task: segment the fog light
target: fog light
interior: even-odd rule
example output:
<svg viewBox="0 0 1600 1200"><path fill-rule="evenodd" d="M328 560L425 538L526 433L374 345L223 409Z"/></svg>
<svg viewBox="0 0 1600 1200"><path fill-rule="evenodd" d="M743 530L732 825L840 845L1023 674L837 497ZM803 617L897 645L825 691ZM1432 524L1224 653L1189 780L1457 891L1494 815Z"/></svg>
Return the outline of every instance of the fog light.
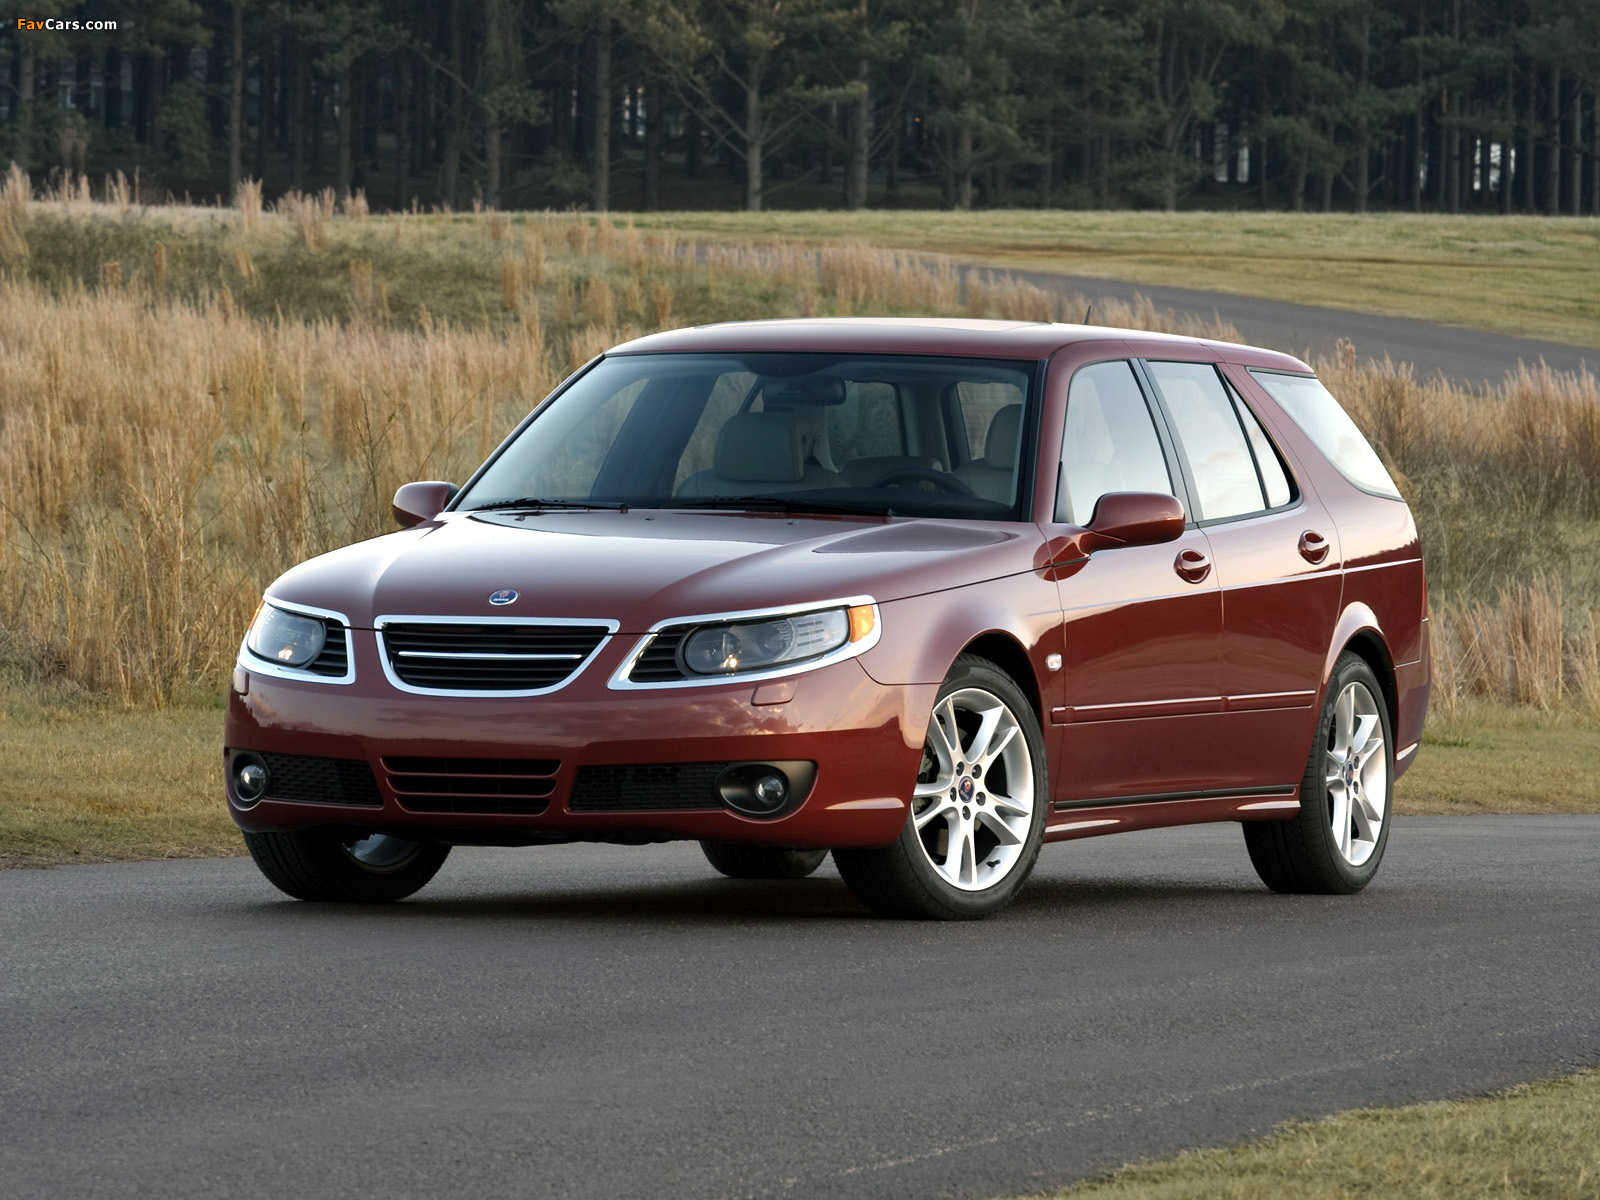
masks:
<svg viewBox="0 0 1600 1200"><path fill-rule="evenodd" d="M815 777L815 762L780 760L769 762L750 762L730 764L717 778L716 785L724 805L738 813L755 818L774 818L791 811L806 800Z"/></svg>
<svg viewBox="0 0 1600 1200"><path fill-rule="evenodd" d="M234 766L234 789L237 800L243 806L253 805L263 797L267 789L269 777L265 764L259 757L252 755L241 755L236 760Z"/></svg>

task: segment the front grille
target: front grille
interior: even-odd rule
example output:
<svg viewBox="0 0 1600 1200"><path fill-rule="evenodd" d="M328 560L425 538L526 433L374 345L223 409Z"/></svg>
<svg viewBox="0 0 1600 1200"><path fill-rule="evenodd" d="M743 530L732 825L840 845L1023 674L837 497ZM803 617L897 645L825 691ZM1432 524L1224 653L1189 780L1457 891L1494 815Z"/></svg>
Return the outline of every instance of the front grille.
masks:
<svg viewBox="0 0 1600 1200"><path fill-rule="evenodd" d="M379 632L387 660L396 677L411 687L445 691L530 691L553 688L571 677L608 635L607 627L599 625L575 626L509 623L388 623Z"/></svg>
<svg viewBox="0 0 1600 1200"><path fill-rule="evenodd" d="M262 752L261 757L268 770L267 799L293 802L381 807L382 801L371 767L363 761Z"/></svg>
<svg viewBox="0 0 1600 1200"><path fill-rule="evenodd" d="M670 629L656 635L636 660L629 674L629 680L638 683L676 681L687 677L677 663L677 651L689 631L685 629Z"/></svg>
<svg viewBox="0 0 1600 1200"><path fill-rule="evenodd" d="M711 762L579 767L568 803L569 810L575 812L647 812L720 809L724 807L715 780L730 764L726 762Z"/></svg>
<svg viewBox="0 0 1600 1200"><path fill-rule="evenodd" d="M381 759L388 783L404 808L417 812L442 813L531 815L545 812L560 764L558 760L394 756Z"/></svg>
<svg viewBox="0 0 1600 1200"><path fill-rule="evenodd" d="M318 675L334 677L342 677L347 673L349 662L346 628L342 622L331 618L322 618L326 633L324 648L306 669Z"/></svg>

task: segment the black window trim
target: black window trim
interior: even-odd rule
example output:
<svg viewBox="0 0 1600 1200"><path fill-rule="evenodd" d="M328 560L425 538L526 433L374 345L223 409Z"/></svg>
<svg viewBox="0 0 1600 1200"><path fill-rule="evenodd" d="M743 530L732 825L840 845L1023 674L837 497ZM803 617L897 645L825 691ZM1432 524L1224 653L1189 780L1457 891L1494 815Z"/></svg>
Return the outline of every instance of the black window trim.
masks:
<svg viewBox="0 0 1600 1200"><path fill-rule="evenodd" d="M1294 493L1286 504L1222 517L1208 518L1203 516L1190 522L1192 527L1208 528L1292 511L1304 504L1304 490L1299 481L1289 469L1282 452L1253 408L1251 410L1290 481ZM1218 361L1171 358L1148 359L1141 358L1137 360L1142 375L1161 410L1163 417L1175 427L1175 422L1148 366L1149 362L1167 362L1184 363L1210 367L1222 385L1231 405L1235 400L1242 401L1243 397L1220 369ZM1263 503L1267 498L1266 488L1251 440L1236 410L1234 415L1257 477ZM1193 490L1191 494L1198 494L1186 456L1177 451L1175 435L1173 450L1181 465L1186 486Z"/></svg>
<svg viewBox="0 0 1600 1200"><path fill-rule="evenodd" d="M1142 366L1144 360L1125 355L1113 355L1102 359L1077 363L1068 381L1063 400L1062 435L1064 439L1070 406L1071 385L1078 373L1086 368L1113 363L1122 363L1129 367L1142 397L1165 461L1174 497L1184 506L1186 530L1198 527L1193 515L1195 510L1191 497L1190 480L1184 471L1163 410L1159 408ZM1057 445L1054 449L1056 468L1055 496L1059 498L1061 487L1063 446ZM1074 524L1062 520L1058 500L1052 503L1051 515L1054 524Z"/></svg>

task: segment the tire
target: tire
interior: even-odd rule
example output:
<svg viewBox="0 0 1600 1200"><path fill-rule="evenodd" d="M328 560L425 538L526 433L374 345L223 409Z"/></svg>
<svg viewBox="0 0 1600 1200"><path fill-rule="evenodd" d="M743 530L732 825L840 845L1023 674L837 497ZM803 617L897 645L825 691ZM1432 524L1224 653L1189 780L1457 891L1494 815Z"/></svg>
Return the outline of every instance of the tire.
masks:
<svg viewBox="0 0 1600 1200"><path fill-rule="evenodd" d="M425 886L440 869L451 847L378 834L363 837L323 830L243 834L249 853L264 876L284 893L299 900L354 903L388 903L406 898Z"/></svg>
<svg viewBox="0 0 1600 1200"><path fill-rule="evenodd" d="M746 879L796 880L808 877L820 867L828 852L824 850L794 849L718 841L702 840L699 844L708 862L718 871L729 878Z"/></svg>
<svg viewBox="0 0 1600 1200"><path fill-rule="evenodd" d="M1368 663L1348 651L1339 657L1328 686L1300 790L1300 812L1289 820L1243 822L1245 841L1256 872L1268 887L1283 893L1352 894L1364 888L1378 871L1389 835L1392 785L1394 778L1392 729L1384 692Z"/></svg>
<svg viewBox="0 0 1600 1200"><path fill-rule="evenodd" d="M877 849L836 849L832 852L840 873L856 897L877 914L891 917L952 920L990 917L1010 903L1034 867L1041 847L1049 794L1042 736L1032 706L1011 678L989 661L965 654L956 660L935 701L906 824L895 844Z"/></svg>

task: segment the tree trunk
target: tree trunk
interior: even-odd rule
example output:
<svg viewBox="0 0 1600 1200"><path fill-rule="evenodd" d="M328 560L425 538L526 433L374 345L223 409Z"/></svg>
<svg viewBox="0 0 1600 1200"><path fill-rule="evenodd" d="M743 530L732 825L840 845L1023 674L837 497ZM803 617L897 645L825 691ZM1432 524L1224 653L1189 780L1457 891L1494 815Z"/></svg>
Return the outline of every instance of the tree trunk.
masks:
<svg viewBox="0 0 1600 1200"><path fill-rule="evenodd" d="M242 162L243 144L243 99L245 74L242 0L233 0L232 11L229 112L228 117L229 160L229 202L236 200L243 170Z"/></svg>
<svg viewBox="0 0 1600 1200"><path fill-rule="evenodd" d="M1583 155L1583 145L1581 125L1581 111L1582 87L1574 87L1570 110L1570 132L1571 158L1567 174L1570 181L1568 211L1573 216L1581 215L1583 183L1582 175Z"/></svg>
<svg viewBox="0 0 1600 1200"><path fill-rule="evenodd" d="M278 119L276 38L268 38L263 41L258 74L259 102L254 150L253 176L259 180L265 180L268 148Z"/></svg>
<svg viewBox="0 0 1600 1200"><path fill-rule="evenodd" d="M871 118L870 61L863 57L858 63L857 77L863 89L855 107L851 153L847 182L846 207L852 211L866 208L870 173ZM867 0L861 0L860 12L864 22L867 16Z"/></svg>
<svg viewBox="0 0 1600 1200"><path fill-rule="evenodd" d="M1296 158L1295 163L1292 187L1292 209L1296 212L1304 212L1305 204L1305 191L1309 172L1306 152L1301 152Z"/></svg>
<svg viewBox="0 0 1600 1200"><path fill-rule="evenodd" d="M753 70L745 87L746 111L745 140L746 168L745 209L750 212L762 212L762 162L764 150L764 132L762 126L760 83L761 76L759 70Z"/></svg>
<svg viewBox="0 0 1600 1200"><path fill-rule="evenodd" d="M441 200L446 208L453 209L457 206L464 135L465 111L465 97L461 82L463 66L462 39L462 0L450 0L448 19L448 32L451 74L446 83L448 99L441 179Z"/></svg>
<svg viewBox="0 0 1600 1200"><path fill-rule="evenodd" d="M288 137L290 145L290 185L293 190L302 190L305 184L306 118L308 81L306 57L300 51L297 38L291 35L289 44L290 72L288 83Z"/></svg>
<svg viewBox="0 0 1600 1200"><path fill-rule="evenodd" d="M352 63L347 63L342 71L337 87L336 101L338 105L337 132L336 193L342 198L350 197L353 180L353 110L354 106L353 85L354 70Z"/></svg>
<svg viewBox="0 0 1600 1200"><path fill-rule="evenodd" d="M1535 182L1537 105L1537 72L1530 72L1528 82L1528 99L1522 144L1518 162L1518 173L1522 195L1521 206L1523 211L1530 214L1536 211L1535 204L1536 186Z"/></svg>
<svg viewBox="0 0 1600 1200"><path fill-rule="evenodd" d="M409 177L412 150L411 137L412 130L411 109L415 101L412 62L409 52L403 51L398 56L395 67L395 129L396 139L394 200L396 207L403 210L408 205Z"/></svg>
<svg viewBox="0 0 1600 1200"><path fill-rule="evenodd" d="M654 211L659 207L660 199L659 195L662 133L663 128L662 99L662 89L659 82L653 81L647 85L645 94L644 207L645 211Z"/></svg>
<svg viewBox="0 0 1600 1200"><path fill-rule="evenodd" d="M595 71L596 111L594 125L593 158L593 210L601 213L609 211L611 150L612 100L612 22L608 12L602 11L596 44Z"/></svg>
<svg viewBox="0 0 1600 1200"><path fill-rule="evenodd" d="M1054 129L1053 113L1047 110L1045 116L1042 134L1042 155L1040 191L1040 208L1051 208L1052 200L1055 149L1053 138Z"/></svg>
<svg viewBox="0 0 1600 1200"><path fill-rule="evenodd" d="M1561 131L1560 127L1561 109L1560 101L1561 85L1561 71L1559 66L1553 65L1550 71L1550 87L1547 112L1548 138L1546 183L1544 208L1548 214L1555 215L1560 213L1561 179Z"/></svg>

